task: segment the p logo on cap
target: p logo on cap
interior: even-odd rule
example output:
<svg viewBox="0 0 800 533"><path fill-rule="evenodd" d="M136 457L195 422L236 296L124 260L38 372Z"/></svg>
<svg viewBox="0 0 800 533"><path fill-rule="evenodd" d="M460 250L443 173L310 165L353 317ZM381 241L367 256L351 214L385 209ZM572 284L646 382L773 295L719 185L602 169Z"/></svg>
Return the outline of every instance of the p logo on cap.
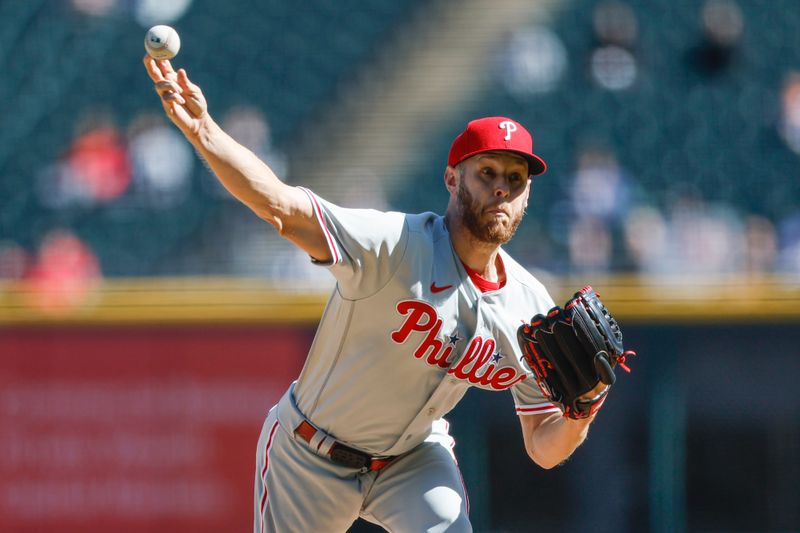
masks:
<svg viewBox="0 0 800 533"><path fill-rule="evenodd" d="M515 122L509 121L501 121L498 126L506 129L506 134L504 138L505 141L511 140L511 133L517 131L517 126Z"/></svg>
<svg viewBox="0 0 800 533"><path fill-rule="evenodd" d="M510 151L526 159L528 163L528 171L531 176L543 174L546 170L546 164L541 158L533 153L533 140L530 132L517 122L507 117L486 117L470 121L462 133L458 135L452 144L448 158L448 166L454 166L466 159L479 153L490 151Z"/></svg>

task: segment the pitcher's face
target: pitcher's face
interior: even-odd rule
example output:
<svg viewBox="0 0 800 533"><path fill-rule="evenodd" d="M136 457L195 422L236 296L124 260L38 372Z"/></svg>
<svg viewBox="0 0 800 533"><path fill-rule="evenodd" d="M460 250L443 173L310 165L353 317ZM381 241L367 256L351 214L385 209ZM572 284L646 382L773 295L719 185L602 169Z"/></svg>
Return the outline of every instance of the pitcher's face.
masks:
<svg viewBox="0 0 800 533"><path fill-rule="evenodd" d="M507 152L498 152L481 153L464 161L458 166L461 173L457 191L457 199L458 213L462 218L464 225L478 241L494 244L504 244L512 238L523 217L529 194L530 184L526 160Z"/></svg>

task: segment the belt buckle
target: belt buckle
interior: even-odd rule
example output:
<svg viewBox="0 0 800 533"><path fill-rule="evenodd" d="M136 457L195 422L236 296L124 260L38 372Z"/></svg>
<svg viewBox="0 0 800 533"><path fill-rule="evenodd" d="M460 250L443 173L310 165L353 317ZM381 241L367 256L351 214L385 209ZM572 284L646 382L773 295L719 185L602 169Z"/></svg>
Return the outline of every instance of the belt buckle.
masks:
<svg viewBox="0 0 800 533"><path fill-rule="evenodd" d="M371 459L368 455L360 451L339 443L336 443L332 448L329 453L332 462L342 466L357 469L368 469Z"/></svg>

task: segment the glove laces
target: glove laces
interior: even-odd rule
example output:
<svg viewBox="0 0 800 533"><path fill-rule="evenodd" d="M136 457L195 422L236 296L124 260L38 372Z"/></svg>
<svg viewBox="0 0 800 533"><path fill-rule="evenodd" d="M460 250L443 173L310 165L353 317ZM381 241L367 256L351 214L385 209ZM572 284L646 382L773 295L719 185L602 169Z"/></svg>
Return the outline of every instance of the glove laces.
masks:
<svg viewBox="0 0 800 533"><path fill-rule="evenodd" d="M629 356L636 356L636 352L632 350L625 350L623 354L617 357L616 362L622 369L628 373L631 373L631 369L626 363L626 358Z"/></svg>

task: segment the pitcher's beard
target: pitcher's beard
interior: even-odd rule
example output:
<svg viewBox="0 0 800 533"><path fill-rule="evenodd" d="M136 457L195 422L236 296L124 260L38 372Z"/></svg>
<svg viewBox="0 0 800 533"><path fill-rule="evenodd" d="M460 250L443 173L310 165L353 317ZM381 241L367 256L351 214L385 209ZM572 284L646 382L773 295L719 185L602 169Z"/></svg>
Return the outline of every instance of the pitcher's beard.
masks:
<svg viewBox="0 0 800 533"><path fill-rule="evenodd" d="M459 184L457 199L463 223L476 240L486 243L499 245L508 242L514 235L523 217L524 211L509 219L499 219L492 217L489 223L481 223L481 209L471 194L466 188L462 179Z"/></svg>

